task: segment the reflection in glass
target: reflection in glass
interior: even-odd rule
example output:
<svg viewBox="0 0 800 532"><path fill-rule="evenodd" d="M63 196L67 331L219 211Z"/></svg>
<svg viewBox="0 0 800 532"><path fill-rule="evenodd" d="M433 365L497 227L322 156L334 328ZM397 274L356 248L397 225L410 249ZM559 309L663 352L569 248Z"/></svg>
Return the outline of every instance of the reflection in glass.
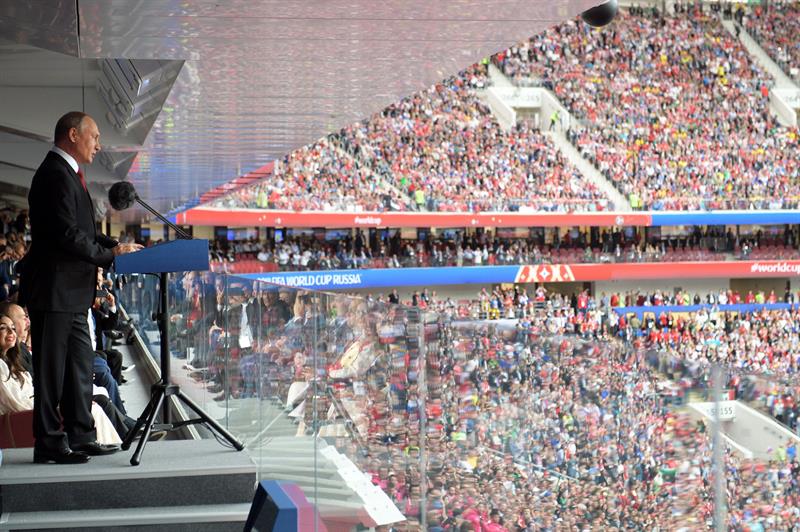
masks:
<svg viewBox="0 0 800 532"><path fill-rule="evenodd" d="M790 376L766 376L725 367L720 393L712 394L710 369L673 351L620 334L612 327L587 328L568 308L570 302L523 305L498 314L481 303L429 302L422 308L345 295L299 290L226 275L191 273L172 277L173 375L187 393L245 442L262 478L297 482L327 525L348 528L393 524L399 530L563 530L704 530L715 525L715 471L720 470L727 514L720 528L762 525L765 529L786 530L796 523L797 463L788 458L797 452L790 433L771 449L748 453L722 428L718 470L714 468L714 425L700 406L730 400L753 405L794 389ZM156 295L147 278L133 278L124 292L127 311L135 316L144 341L155 324L148 318Z"/></svg>

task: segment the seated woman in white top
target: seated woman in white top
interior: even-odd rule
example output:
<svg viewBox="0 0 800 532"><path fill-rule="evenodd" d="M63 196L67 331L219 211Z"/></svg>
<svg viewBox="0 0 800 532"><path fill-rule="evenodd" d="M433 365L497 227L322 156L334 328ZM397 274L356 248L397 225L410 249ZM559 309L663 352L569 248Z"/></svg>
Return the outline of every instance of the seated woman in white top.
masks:
<svg viewBox="0 0 800 532"><path fill-rule="evenodd" d="M14 324L9 317L2 315L0 319L0 415L15 412L29 411L33 409L33 388L31 376L22 366L20 350ZM121 440L114 427L100 406L93 402L91 410L97 433L97 442L104 444L120 444Z"/></svg>

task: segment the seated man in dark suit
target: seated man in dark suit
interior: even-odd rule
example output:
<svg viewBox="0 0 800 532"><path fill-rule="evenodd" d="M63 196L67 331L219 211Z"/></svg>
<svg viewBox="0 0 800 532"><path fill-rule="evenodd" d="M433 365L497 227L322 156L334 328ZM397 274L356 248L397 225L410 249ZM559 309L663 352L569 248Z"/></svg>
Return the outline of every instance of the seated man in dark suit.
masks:
<svg viewBox="0 0 800 532"><path fill-rule="evenodd" d="M13 281L13 271L14 261L11 257L12 250L5 243L5 239L0 240L0 299L5 300L12 295Z"/></svg>
<svg viewBox="0 0 800 532"><path fill-rule="evenodd" d="M122 376L122 368L123 355L117 350L112 348L112 343L105 334L115 332L119 324L119 315L117 311L116 300L110 286L105 283L102 276L102 269L98 270L98 278L97 293L89 317L90 334L96 355L106 361L113 377L119 385L125 382Z"/></svg>
<svg viewBox="0 0 800 532"><path fill-rule="evenodd" d="M119 390L119 383L113 374L112 363L117 368L117 372L121 375L122 354L115 350L103 350L104 339L103 332L107 326L111 330L117 322L117 313L115 297L105 289L98 289L95 303L87 315L90 337L95 349L93 364L93 381L95 385L105 389L111 402L122 414L127 414Z"/></svg>
<svg viewBox="0 0 800 532"><path fill-rule="evenodd" d="M112 376L106 360L99 356L96 351L93 363L93 384L106 390L109 399L116 408L124 414L127 413L119 391L119 386Z"/></svg>

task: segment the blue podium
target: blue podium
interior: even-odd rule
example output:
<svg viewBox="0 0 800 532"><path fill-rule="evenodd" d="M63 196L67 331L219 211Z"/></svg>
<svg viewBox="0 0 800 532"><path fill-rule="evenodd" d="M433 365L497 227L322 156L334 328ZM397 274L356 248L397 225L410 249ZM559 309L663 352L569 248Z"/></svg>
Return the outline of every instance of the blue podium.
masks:
<svg viewBox="0 0 800 532"><path fill-rule="evenodd" d="M119 256L115 260L114 266L116 273L122 274L137 273L171 273L193 271L207 271L209 267L209 241L204 239L182 239L158 244L134 253Z"/></svg>
<svg viewBox="0 0 800 532"><path fill-rule="evenodd" d="M182 392L178 385L170 383L168 273L195 271L207 271L209 267L209 244L207 240L187 238L163 243L132 253L116 257L114 267L117 274L155 274L159 276L160 301L157 316L160 338L161 379L151 387L151 399L122 443L123 450L128 450L138 436L139 442L130 462L134 466L139 464L146 444L153 430L161 430L172 431L187 425L202 423L222 436L238 451L243 450L244 445L235 438ZM169 406L166 397L174 396L186 405L198 418L176 422L170 422ZM162 423L155 424L155 419L163 406Z"/></svg>

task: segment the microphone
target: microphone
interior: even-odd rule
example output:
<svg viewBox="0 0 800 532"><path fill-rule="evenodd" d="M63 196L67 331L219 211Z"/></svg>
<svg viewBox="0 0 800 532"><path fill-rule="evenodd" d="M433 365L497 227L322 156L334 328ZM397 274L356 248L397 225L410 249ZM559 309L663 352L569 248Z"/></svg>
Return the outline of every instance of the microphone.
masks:
<svg viewBox="0 0 800 532"><path fill-rule="evenodd" d="M112 185L108 193L109 202L114 209L118 211L125 210L131 207L138 198L134 186L130 183L123 180Z"/></svg>
<svg viewBox="0 0 800 532"><path fill-rule="evenodd" d="M136 201L138 203L162 222L174 230L179 238L184 239L192 239L189 235L170 221L140 198L136 192L132 183L125 181L121 181L112 185L109 190L108 196L110 204L115 210L119 211L129 209Z"/></svg>

